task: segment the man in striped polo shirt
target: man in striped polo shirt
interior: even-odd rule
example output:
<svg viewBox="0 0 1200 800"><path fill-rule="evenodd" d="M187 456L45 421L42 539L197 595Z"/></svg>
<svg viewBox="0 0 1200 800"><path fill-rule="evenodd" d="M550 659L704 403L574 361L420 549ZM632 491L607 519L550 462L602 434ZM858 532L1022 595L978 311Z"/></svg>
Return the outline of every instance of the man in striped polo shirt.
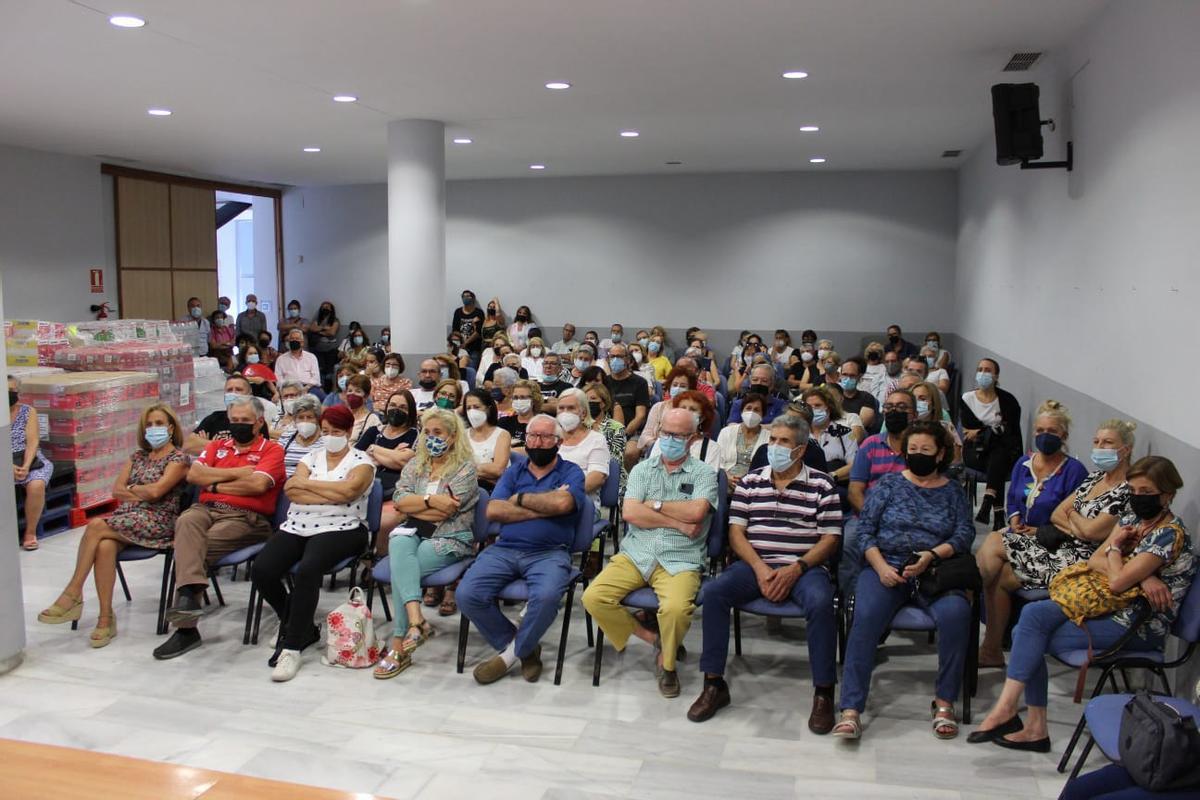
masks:
<svg viewBox="0 0 1200 800"><path fill-rule="evenodd" d="M805 466L802 459L811 432L808 423L799 416L788 415L776 418L769 429L768 466L749 473L739 482L730 504L729 543L739 559L705 588L703 612L703 652L699 665L704 674L704 688L688 712L688 719L702 723L731 702L729 688L723 677L728 654L730 609L761 598L777 603L792 601L804 610L815 693L808 726L814 733L826 734L834 727L834 687L836 680L836 632L830 562L835 557L842 530L842 512L836 484L830 476Z"/></svg>

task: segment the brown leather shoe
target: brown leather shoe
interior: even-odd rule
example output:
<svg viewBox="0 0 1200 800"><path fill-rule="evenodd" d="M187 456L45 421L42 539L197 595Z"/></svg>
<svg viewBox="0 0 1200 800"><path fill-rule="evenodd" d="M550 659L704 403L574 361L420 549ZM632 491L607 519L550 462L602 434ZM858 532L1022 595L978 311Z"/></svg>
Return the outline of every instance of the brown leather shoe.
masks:
<svg viewBox="0 0 1200 800"><path fill-rule="evenodd" d="M680 685L677 672L674 670L666 670L664 669L658 677L658 688L663 697L668 698L675 698L679 696L680 692Z"/></svg>
<svg viewBox="0 0 1200 800"><path fill-rule="evenodd" d="M718 710L727 706L731 703L731 696L727 684L721 688L707 683L703 688L700 695L687 712L688 719L697 723L706 721L712 718Z"/></svg>
<svg viewBox="0 0 1200 800"><path fill-rule="evenodd" d="M499 654L481 663L474 669L473 674L476 681L483 686L497 681L506 675L510 668Z"/></svg>
<svg viewBox="0 0 1200 800"><path fill-rule="evenodd" d="M528 682L536 682L539 678L542 672L543 666L540 658L541 648L539 644L530 655L521 659L521 672L524 679Z"/></svg>
<svg viewBox="0 0 1200 800"><path fill-rule="evenodd" d="M808 722L808 728L814 733L820 735L828 734L834 726L834 702L832 696L819 693L814 693L812 708Z"/></svg>

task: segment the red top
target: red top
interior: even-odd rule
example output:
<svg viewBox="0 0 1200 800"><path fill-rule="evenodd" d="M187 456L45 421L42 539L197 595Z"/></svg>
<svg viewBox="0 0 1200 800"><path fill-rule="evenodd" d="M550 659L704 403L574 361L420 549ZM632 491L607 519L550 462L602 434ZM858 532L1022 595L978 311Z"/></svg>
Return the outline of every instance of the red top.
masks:
<svg viewBox="0 0 1200 800"><path fill-rule="evenodd" d="M262 473L271 479L271 487L265 493L255 496L244 496L202 491L199 498L200 503L217 502L237 508L256 512L268 517L273 516L279 492L285 480L284 451L280 445L262 437L258 437L240 452L231 440L223 439L210 442L198 459L199 463L212 468L232 469L250 466L257 473Z"/></svg>
<svg viewBox="0 0 1200 800"><path fill-rule="evenodd" d="M261 378L271 382L277 382L277 375L268 367L260 363L261 364L249 364L244 367L242 371L243 375L249 378Z"/></svg>

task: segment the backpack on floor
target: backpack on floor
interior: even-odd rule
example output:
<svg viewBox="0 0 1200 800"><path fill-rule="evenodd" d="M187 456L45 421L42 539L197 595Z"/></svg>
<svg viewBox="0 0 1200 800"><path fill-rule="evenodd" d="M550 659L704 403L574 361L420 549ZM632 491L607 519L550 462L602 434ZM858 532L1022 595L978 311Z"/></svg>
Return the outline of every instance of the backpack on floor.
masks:
<svg viewBox="0 0 1200 800"><path fill-rule="evenodd" d="M372 615L363 598L363 590L356 586L351 589L347 602L337 607L327 615L326 648L322 660L326 665L358 669L372 667L378 661L380 653L376 641Z"/></svg>
<svg viewBox="0 0 1200 800"><path fill-rule="evenodd" d="M1182 715L1170 705L1156 700L1144 690L1136 693L1123 708L1118 743L1120 762L1138 786L1154 792L1191 788L1200 785L1200 732L1193 717Z"/></svg>

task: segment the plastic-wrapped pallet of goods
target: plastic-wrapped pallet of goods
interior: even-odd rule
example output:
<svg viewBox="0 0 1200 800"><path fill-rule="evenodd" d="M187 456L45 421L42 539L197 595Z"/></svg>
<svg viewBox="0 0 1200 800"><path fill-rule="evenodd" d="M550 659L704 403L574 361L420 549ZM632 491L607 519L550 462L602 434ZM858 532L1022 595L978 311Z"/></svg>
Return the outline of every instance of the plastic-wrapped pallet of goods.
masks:
<svg viewBox="0 0 1200 800"><path fill-rule="evenodd" d="M210 413L224 409L224 384L227 376L223 372L216 358L193 358L193 363L195 378L195 416L198 422Z"/></svg>
<svg viewBox="0 0 1200 800"><path fill-rule="evenodd" d="M199 326L192 322L170 322L170 329L173 335L180 341L188 344L194 357L199 358L205 355L208 350L208 343Z"/></svg>
<svg viewBox="0 0 1200 800"><path fill-rule="evenodd" d="M53 366L56 351L68 345L67 325L61 323L33 320L5 320L4 327L7 367L22 367Z"/></svg>

